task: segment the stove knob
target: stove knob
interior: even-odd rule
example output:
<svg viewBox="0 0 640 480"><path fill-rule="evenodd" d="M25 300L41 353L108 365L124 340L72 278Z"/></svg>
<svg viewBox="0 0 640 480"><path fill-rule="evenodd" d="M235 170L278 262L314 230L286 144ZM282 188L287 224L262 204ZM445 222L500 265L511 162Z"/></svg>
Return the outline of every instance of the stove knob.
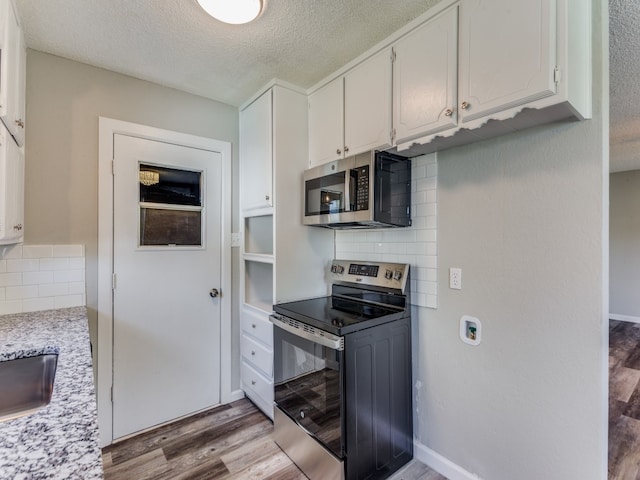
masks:
<svg viewBox="0 0 640 480"><path fill-rule="evenodd" d="M402 277L403 273L402 272L398 270L397 272L396 270L393 276L394 280L399 281Z"/></svg>
<svg viewBox="0 0 640 480"><path fill-rule="evenodd" d="M344 272L344 267L340 265L336 266L338 267L338 273L341 274Z"/></svg>
<svg viewBox="0 0 640 480"><path fill-rule="evenodd" d="M387 269L385 272L385 279L389 280L392 279L393 275L393 272L391 270Z"/></svg>
<svg viewBox="0 0 640 480"><path fill-rule="evenodd" d="M303 410L301 410L300 412L300 416L303 420L305 418L305 414Z"/></svg>

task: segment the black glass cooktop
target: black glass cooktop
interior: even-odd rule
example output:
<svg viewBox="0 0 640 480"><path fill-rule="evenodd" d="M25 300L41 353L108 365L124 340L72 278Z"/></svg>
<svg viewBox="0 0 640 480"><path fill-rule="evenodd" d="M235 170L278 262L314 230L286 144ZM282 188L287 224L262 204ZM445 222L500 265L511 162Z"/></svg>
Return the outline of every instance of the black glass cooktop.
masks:
<svg viewBox="0 0 640 480"><path fill-rule="evenodd" d="M355 331L399 318L404 317L404 310L369 304L337 297L329 296L274 305L274 311L278 313L337 335L343 335Z"/></svg>

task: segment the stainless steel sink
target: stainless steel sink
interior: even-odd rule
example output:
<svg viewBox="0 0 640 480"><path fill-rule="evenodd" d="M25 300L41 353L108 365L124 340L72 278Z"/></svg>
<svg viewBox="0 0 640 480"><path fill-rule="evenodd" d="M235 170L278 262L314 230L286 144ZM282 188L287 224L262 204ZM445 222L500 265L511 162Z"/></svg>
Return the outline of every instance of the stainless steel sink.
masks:
<svg viewBox="0 0 640 480"><path fill-rule="evenodd" d="M52 395L58 355L53 353L34 356L0 362L0 421L8 420L32 413L49 403Z"/></svg>

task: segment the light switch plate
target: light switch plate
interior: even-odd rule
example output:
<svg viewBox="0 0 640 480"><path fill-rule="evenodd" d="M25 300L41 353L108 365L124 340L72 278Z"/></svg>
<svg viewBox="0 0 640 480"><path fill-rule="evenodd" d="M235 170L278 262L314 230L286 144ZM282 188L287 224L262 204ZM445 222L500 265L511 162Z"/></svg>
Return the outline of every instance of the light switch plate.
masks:
<svg viewBox="0 0 640 480"><path fill-rule="evenodd" d="M231 244L232 247L240 247L241 245L241 234L238 232L234 233L232 233Z"/></svg>

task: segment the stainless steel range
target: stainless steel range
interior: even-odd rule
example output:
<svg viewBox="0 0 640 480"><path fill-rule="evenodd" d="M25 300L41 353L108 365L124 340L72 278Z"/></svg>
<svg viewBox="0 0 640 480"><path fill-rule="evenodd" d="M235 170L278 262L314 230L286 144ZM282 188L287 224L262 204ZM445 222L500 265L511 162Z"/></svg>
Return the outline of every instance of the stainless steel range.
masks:
<svg viewBox="0 0 640 480"><path fill-rule="evenodd" d="M330 264L331 296L274 305L274 313L270 318L274 326L274 437L276 442L311 480L342 479L382 479L388 477L413 457L410 294L409 266L405 264L335 260Z"/></svg>

